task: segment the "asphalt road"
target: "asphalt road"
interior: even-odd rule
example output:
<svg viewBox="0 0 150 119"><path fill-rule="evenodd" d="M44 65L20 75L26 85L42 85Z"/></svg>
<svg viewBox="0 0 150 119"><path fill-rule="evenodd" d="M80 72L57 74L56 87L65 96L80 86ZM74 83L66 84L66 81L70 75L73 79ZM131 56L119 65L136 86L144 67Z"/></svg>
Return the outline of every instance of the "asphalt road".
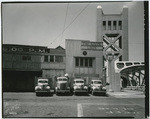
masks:
<svg viewBox="0 0 150 119"><path fill-rule="evenodd" d="M93 95L85 96L55 96L57 95L49 96L44 96L38 97L33 93L3 93L3 117L33 117L31 118L38 117L121 117L126 117L140 119L144 117L145 110L144 105L144 98L117 98L110 96L91 96Z"/></svg>

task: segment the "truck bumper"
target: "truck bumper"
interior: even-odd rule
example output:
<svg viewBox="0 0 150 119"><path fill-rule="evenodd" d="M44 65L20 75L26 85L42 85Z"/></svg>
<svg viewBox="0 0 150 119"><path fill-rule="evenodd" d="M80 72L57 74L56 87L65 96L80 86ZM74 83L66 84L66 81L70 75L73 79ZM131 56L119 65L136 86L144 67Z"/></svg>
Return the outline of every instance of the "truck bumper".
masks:
<svg viewBox="0 0 150 119"><path fill-rule="evenodd" d="M34 91L37 93L54 93L54 90L48 90L50 91L43 90Z"/></svg>
<svg viewBox="0 0 150 119"><path fill-rule="evenodd" d="M70 93L70 90L57 90L56 93Z"/></svg>
<svg viewBox="0 0 150 119"><path fill-rule="evenodd" d="M107 91L102 91L94 90L93 89L92 94L104 94L105 96L106 92Z"/></svg>
<svg viewBox="0 0 150 119"><path fill-rule="evenodd" d="M74 90L75 93L88 93L88 90Z"/></svg>
<svg viewBox="0 0 150 119"><path fill-rule="evenodd" d="M106 91L95 91L95 90L92 92L99 93L106 93Z"/></svg>
<svg viewBox="0 0 150 119"><path fill-rule="evenodd" d="M36 95L36 96L43 95L50 95L54 93L54 91L50 90L52 91L35 91Z"/></svg>

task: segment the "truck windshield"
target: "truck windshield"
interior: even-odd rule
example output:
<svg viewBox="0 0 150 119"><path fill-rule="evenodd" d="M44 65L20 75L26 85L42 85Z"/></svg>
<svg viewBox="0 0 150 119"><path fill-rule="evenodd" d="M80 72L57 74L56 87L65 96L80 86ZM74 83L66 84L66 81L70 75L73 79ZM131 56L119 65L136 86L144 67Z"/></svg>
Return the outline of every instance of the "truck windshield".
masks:
<svg viewBox="0 0 150 119"><path fill-rule="evenodd" d="M84 83L84 81L76 81L76 83Z"/></svg>
<svg viewBox="0 0 150 119"><path fill-rule="evenodd" d="M63 79L58 79L58 81L67 81L67 79L63 78L65 79L61 78Z"/></svg>
<svg viewBox="0 0 150 119"><path fill-rule="evenodd" d="M94 84L101 84L101 82L99 81L94 81Z"/></svg>
<svg viewBox="0 0 150 119"><path fill-rule="evenodd" d="M37 82L41 83L48 83L48 81L46 80L41 80Z"/></svg>

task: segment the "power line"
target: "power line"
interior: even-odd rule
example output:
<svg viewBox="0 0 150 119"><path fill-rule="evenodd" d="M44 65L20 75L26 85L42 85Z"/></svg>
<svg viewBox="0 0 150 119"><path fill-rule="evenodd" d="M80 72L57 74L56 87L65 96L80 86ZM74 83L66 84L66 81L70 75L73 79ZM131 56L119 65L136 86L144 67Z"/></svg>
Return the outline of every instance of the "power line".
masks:
<svg viewBox="0 0 150 119"><path fill-rule="evenodd" d="M65 27L66 23L67 16L68 12L69 4L68 2L67 7L65 18L63 29L61 36L62 34L61 39L61 40L59 44L60 45L62 40Z"/></svg>
<svg viewBox="0 0 150 119"><path fill-rule="evenodd" d="M70 27L79 16L89 5L91 3L88 3L81 11L73 20L71 23L70 21L70 23L63 31L63 33ZM60 37L62 33L58 35L51 43L51 44L56 41L58 37Z"/></svg>

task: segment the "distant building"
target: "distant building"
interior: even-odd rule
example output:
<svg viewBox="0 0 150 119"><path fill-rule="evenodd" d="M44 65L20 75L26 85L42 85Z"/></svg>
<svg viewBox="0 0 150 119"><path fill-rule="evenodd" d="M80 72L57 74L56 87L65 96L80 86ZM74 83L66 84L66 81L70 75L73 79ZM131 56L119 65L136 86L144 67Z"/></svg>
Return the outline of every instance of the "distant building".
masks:
<svg viewBox="0 0 150 119"><path fill-rule="evenodd" d="M53 76L60 75L64 75L65 71L65 49L59 46L55 49L50 49L46 47L36 46L19 45L3 44L3 56L2 69L3 67L2 73L3 91L34 91L34 81L35 77L46 77L53 78Z"/></svg>

